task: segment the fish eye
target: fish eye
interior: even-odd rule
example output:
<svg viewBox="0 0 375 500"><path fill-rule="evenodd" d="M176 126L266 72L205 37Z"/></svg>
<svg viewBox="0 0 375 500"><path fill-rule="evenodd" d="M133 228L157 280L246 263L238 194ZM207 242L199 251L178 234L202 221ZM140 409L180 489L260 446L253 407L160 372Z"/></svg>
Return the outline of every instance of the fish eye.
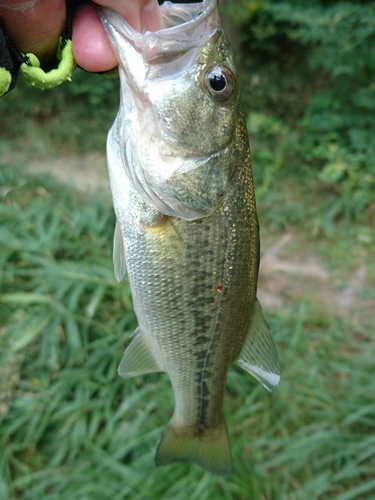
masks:
<svg viewBox="0 0 375 500"><path fill-rule="evenodd" d="M216 65L208 71L205 76L205 84L206 88L212 97L219 101L225 101L229 99L233 93L235 86L235 79L233 74L227 67L223 66Z"/></svg>

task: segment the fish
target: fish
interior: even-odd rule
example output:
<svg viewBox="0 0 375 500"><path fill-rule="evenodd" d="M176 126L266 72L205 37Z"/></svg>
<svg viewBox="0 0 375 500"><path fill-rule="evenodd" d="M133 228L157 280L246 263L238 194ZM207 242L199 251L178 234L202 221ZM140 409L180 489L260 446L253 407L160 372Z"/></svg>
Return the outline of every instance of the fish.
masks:
<svg viewBox="0 0 375 500"><path fill-rule="evenodd" d="M175 402L174 412L157 448L155 458L156 466L182 461L193 462L213 474L227 476L232 470L231 451L223 405L228 370L232 362L236 362L269 390L278 385L280 377L278 355L257 297L257 285L260 253L259 232L248 136L240 96L233 50L221 26L216 0L205 0L199 3L179 4L164 2L161 7L163 27L157 32L137 32L118 15L107 9L101 9L101 20L118 60L120 81L120 102L118 114L108 135L107 160L116 221L113 256L115 275L119 282L127 272L138 326L119 366L119 374L125 378L156 372L167 372L173 389Z"/></svg>

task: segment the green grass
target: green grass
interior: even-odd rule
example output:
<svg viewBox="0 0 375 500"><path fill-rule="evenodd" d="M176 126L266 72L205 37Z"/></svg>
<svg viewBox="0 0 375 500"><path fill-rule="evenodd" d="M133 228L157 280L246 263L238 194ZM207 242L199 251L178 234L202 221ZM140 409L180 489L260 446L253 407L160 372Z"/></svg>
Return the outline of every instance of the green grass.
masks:
<svg viewBox="0 0 375 500"><path fill-rule="evenodd" d="M0 500L213 500L338 500L371 499L375 497L375 347L373 341L373 323L365 323L359 314L351 319L330 318L304 301L275 313L266 312L280 356L283 377L279 387L271 395L238 367L232 366L228 379L225 410L232 443L234 471L228 479L214 477L193 465L181 464L158 468L152 463L155 449L173 410L173 395L167 375L157 374L124 381L116 373L126 341L136 325L128 283L117 284L114 279L111 253L114 217L108 196L80 194L50 178L31 178L14 167L0 167Z"/></svg>

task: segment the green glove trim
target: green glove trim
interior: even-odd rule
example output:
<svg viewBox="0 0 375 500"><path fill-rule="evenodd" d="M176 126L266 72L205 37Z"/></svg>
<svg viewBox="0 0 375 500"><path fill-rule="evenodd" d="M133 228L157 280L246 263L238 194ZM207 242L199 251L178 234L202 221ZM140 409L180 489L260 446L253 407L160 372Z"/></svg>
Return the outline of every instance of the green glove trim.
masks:
<svg viewBox="0 0 375 500"><path fill-rule="evenodd" d="M28 84L43 90L55 87L67 80L71 80L71 76L76 64L73 56L72 47L72 41L60 38L57 54L58 61L60 61L57 68L46 72L40 68L40 60L33 54L26 54L27 62L22 63L20 68L22 76Z"/></svg>
<svg viewBox="0 0 375 500"><path fill-rule="evenodd" d="M7 69L3 68L0 67L0 96L1 96L8 92L12 82L12 77L11 73Z"/></svg>

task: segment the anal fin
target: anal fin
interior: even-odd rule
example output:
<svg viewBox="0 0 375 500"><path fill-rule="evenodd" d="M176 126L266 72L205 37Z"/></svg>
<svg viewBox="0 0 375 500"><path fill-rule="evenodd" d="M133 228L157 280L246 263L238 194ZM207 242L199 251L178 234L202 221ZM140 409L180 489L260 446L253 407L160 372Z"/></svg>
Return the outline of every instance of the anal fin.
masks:
<svg viewBox="0 0 375 500"><path fill-rule="evenodd" d="M126 273L126 269L125 252L122 234L119 222L116 220L115 230L114 232L113 255L114 272L116 280L120 283Z"/></svg>
<svg viewBox="0 0 375 500"><path fill-rule="evenodd" d="M138 328L135 332L133 340L125 350L123 358L120 363L118 370L119 375L124 378L128 378L149 373L164 371L155 359L149 347Z"/></svg>
<svg viewBox="0 0 375 500"><path fill-rule="evenodd" d="M280 369L277 352L269 331L269 328L263 316L261 307L257 298L254 305L254 310L249 330L237 360L238 364L256 378L266 389L270 391L279 384L280 377Z"/></svg>

